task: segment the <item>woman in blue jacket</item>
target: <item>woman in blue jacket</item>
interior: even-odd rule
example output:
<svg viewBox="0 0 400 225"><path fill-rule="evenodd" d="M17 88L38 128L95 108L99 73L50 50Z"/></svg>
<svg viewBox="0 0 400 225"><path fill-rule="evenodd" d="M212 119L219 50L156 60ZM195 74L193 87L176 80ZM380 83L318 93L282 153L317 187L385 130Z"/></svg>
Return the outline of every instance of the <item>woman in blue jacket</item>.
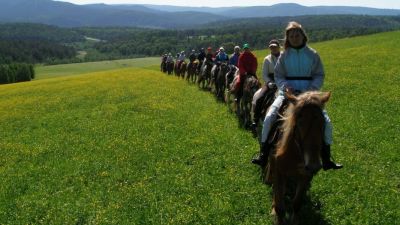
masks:
<svg viewBox="0 0 400 225"><path fill-rule="evenodd" d="M308 37L300 24L296 22L290 22L286 28L285 37L285 42L284 46L285 50L278 59L277 63L274 70L275 82L279 89L279 94L272 105L269 109L263 123L263 128L261 141L260 154L258 158L252 160L254 164L265 165L270 148L267 140L272 124L277 120L278 112L285 98L284 91L293 92L303 92L316 90L320 90L323 84L324 78L324 69L320 58L315 50L307 46ZM324 146L321 152L321 157L324 170L333 169L341 169L342 165L334 163L331 159L330 146L332 143L332 125L326 111L324 110L325 123L324 138Z"/></svg>

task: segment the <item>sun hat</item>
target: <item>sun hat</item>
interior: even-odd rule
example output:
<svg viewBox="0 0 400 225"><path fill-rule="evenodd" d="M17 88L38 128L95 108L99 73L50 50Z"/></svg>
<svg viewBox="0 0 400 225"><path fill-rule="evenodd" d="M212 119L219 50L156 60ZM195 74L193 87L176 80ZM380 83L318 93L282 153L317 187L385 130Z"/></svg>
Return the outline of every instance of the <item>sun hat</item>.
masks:
<svg viewBox="0 0 400 225"><path fill-rule="evenodd" d="M278 40L274 39L272 39L269 43L268 47L270 48L273 47L279 47L280 45Z"/></svg>

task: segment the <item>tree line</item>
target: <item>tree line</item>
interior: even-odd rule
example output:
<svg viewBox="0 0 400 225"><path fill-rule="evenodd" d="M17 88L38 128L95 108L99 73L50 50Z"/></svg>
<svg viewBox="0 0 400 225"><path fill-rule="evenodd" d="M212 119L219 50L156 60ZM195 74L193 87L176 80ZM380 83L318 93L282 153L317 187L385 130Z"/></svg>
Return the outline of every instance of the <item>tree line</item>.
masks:
<svg viewBox="0 0 400 225"><path fill-rule="evenodd" d="M29 81L35 78L35 73L34 68L32 64L18 63L12 63L10 64L0 64L0 84L6 84L18 82Z"/></svg>
<svg viewBox="0 0 400 225"><path fill-rule="evenodd" d="M262 49L266 47L266 43L272 38L284 38L284 29L289 21L298 21L304 26L310 38L310 42L316 42L375 33L400 29L400 17L382 16L333 15L327 15L323 16L308 16L286 17L260 18L237 19L214 23L190 29L178 30L126 29L110 28L80 28L79 33L101 37L105 41L94 44L93 47L99 52L103 54L119 55L124 57L145 56L155 56L170 52L190 51L192 48L197 49L210 46L216 49L220 45L227 45L248 43L255 49Z"/></svg>
<svg viewBox="0 0 400 225"><path fill-rule="evenodd" d="M225 46L228 53L233 50L232 46L247 43L254 49L263 49L271 38L283 38L285 25L290 21L298 21L305 27L311 42L315 42L400 29L400 16L371 16L349 15L315 15L313 16L281 17L237 19L227 20L194 27L190 29L159 29L124 27L96 27L62 28L47 25L22 23L18 24L0 24L0 63L8 63L19 62L35 64L39 63L50 64L69 63L139 57L158 56L169 52L173 53L210 46L215 49L221 45ZM78 51L82 51L86 54L79 56Z"/></svg>

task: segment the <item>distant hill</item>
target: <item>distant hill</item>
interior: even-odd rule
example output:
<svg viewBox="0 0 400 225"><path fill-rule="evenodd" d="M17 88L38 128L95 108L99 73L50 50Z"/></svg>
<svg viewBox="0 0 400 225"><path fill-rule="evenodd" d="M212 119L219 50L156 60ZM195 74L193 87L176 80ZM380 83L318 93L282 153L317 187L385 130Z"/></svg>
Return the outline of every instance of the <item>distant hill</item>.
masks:
<svg viewBox="0 0 400 225"><path fill-rule="evenodd" d="M367 15L400 15L400 10L382 9L378 9L363 7L334 7L326 6L308 7L291 3L268 6L240 7L222 7L218 8L204 7L189 7L149 5L121 4L113 5L99 4L77 5L71 3L49 0L2 0L0 4L0 22L19 22L40 23L65 27L74 27L93 26L97 27L114 26L161 28L190 28L212 22L219 22L234 18L265 17L288 16L311 15L342 14Z"/></svg>
<svg viewBox="0 0 400 225"><path fill-rule="evenodd" d="M93 26L103 27L106 26L133 26L142 27L165 28L188 27L194 25L203 24L214 21L225 19L225 17L213 14L200 12L180 12L176 13L164 12L147 8L143 6L136 6L132 5L128 6L96 4L94 5L76 5L74 4L49 0L3 0L0 4L0 22L21 22L40 23L68 27Z"/></svg>
<svg viewBox="0 0 400 225"><path fill-rule="evenodd" d="M389 16L400 15L400 10L384 9L379 9L364 7L330 6L320 6L308 7L297 4L289 3L283 3L270 6L259 6L251 7L235 8L227 10L220 14L221 15L234 17L238 18L259 17L291 16L312 15L334 15L338 14L359 15L384 15Z"/></svg>
<svg viewBox="0 0 400 225"><path fill-rule="evenodd" d="M233 46L248 43L255 49L264 49L267 41L273 38L284 38L283 30L289 21L298 21L305 27L311 42L316 42L400 29L400 16L376 16L354 15L313 15L311 16L277 17L251 18L239 18L196 26L197 29L154 29L134 27L87 27L65 28L41 24L19 23L10 23L0 24L0 61L11 62L15 61L20 62L45 63L51 64L68 62L93 61L160 55L169 52L179 52L183 50L189 51L207 46L216 48L222 45L226 47L228 53L233 50ZM53 58L54 49L62 51ZM104 7L99 5L89 7Z"/></svg>
<svg viewBox="0 0 400 225"><path fill-rule="evenodd" d="M227 17L234 18L264 17L288 16L315 15L349 14L356 15L378 15L395 16L400 15L400 10L386 9L380 9L365 7L332 6L317 6L309 7L291 3L283 3L270 6L233 7L221 7L217 8L207 7L189 7L161 5L143 5L149 8L157 10L161 10L169 12L179 12L186 11L205 12L212 13Z"/></svg>

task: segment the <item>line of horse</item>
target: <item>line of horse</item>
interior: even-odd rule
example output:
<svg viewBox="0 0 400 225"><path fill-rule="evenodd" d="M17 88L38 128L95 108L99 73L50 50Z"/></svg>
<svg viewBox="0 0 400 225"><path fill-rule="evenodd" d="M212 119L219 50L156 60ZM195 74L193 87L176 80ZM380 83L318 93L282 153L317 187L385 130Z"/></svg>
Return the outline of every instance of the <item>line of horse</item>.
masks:
<svg viewBox="0 0 400 225"><path fill-rule="evenodd" d="M235 111L239 117L242 126L248 128L251 126L251 104L254 93L259 89L261 85L257 78L251 75L247 76L243 82L243 90L235 90L235 84L239 74L239 70L235 65L230 65L226 62L214 63L206 60L202 62L195 60L195 61L187 63L185 61L176 63L172 62L162 62L161 67L161 71L170 75L174 74L174 75L191 83L196 84L203 90L208 90L216 96L217 100L227 103L231 111ZM242 91L243 95L239 102L234 100L237 99L237 95L239 91Z"/></svg>
<svg viewBox="0 0 400 225"><path fill-rule="evenodd" d="M267 140L275 147L270 153L267 165L261 171L263 182L273 187L273 198L271 215L275 215L275 224L300 224L300 210L304 202L304 197L311 184L313 178L321 168L320 149L322 149L323 141L324 118L322 112L324 106L330 97L330 92L326 93L313 91L304 93L297 96L292 93L286 93L285 105L281 110L281 118L274 126ZM187 64L183 62L172 65L161 65L161 70L168 74L174 74L190 83L197 84L201 89L211 91L219 101L227 103L231 111L236 111L242 126L248 127L251 121L252 102L254 94L261 86L256 76L248 75L243 82L243 90L239 90L235 90L235 82L239 75L239 71L237 67L223 63L216 64L206 61L202 63L198 61ZM243 93L239 103L233 99L239 91ZM295 190L290 195L291 200L287 202L288 189ZM263 107L269 107L272 101ZM261 135L260 129L256 137ZM263 109L264 115L268 109Z"/></svg>

